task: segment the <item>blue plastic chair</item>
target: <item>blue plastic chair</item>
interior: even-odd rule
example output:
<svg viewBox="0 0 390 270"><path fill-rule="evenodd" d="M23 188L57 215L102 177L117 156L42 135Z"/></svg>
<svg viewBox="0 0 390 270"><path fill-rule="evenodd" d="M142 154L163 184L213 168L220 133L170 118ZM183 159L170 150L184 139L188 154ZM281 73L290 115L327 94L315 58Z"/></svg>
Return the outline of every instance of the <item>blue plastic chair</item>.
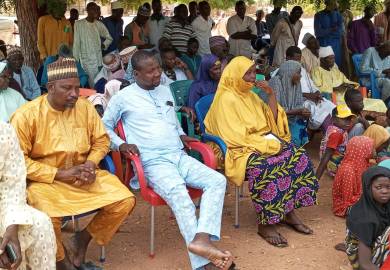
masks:
<svg viewBox="0 0 390 270"><path fill-rule="evenodd" d="M206 133L204 124L204 120L211 105L213 101L215 94L211 94L201 98L195 105L195 109L198 121L199 121L200 127L202 133L201 138L202 142L212 142L216 144L220 149L223 155L226 156L227 147L226 144L220 137ZM239 229L239 210L240 186L236 186L235 195L235 220L234 227Z"/></svg>
<svg viewBox="0 0 390 270"><path fill-rule="evenodd" d="M63 217L63 223L65 222L72 221L74 231L77 232L79 231L79 223L78 219L85 217L89 215L97 213L100 209L96 209L85 213L74 216L67 216ZM112 159L108 154L100 163L101 168L106 170L115 175L116 170L115 167L114 163ZM101 249L99 261L104 264L106 258L105 253L105 246L101 246Z"/></svg>
<svg viewBox="0 0 390 270"><path fill-rule="evenodd" d="M359 84L368 88L368 89L372 89L372 81L370 80L370 83L364 83L364 78L369 79L370 79L370 74L371 73L365 73L361 72L361 66L362 58L362 54L354 54L352 57L353 62L355 70L356 75L359 79Z"/></svg>

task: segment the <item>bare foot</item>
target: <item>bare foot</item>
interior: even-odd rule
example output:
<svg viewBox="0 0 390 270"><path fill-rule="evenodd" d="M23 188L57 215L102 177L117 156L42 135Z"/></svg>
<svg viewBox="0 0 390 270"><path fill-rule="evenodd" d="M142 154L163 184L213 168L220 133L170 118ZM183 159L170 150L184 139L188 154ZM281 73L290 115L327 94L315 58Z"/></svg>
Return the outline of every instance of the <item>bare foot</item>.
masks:
<svg viewBox="0 0 390 270"><path fill-rule="evenodd" d="M260 236L270 244L277 247L287 247L288 245L287 239L285 239L278 231L277 233L276 226L274 225L260 225L259 223L258 228L258 235Z"/></svg>
<svg viewBox="0 0 390 270"><path fill-rule="evenodd" d="M295 211L291 211L291 212L287 214L284 221L285 223L286 224L291 227L296 231L300 233L308 235L313 234L313 230L304 224L303 223L295 213Z"/></svg>
<svg viewBox="0 0 390 270"><path fill-rule="evenodd" d="M232 263L232 254L228 251L222 251L220 250L212 244L209 238L209 235L204 233L198 233L195 237L193 241L188 245L188 250L193 253L199 256L203 257L207 259L214 265L220 269L224 270L229 268Z"/></svg>
<svg viewBox="0 0 390 270"><path fill-rule="evenodd" d="M74 256L73 258L73 262L74 266L79 267L80 267L81 264L85 262L85 259L88 246L92 238L88 231L85 228L84 230L80 232L76 232L74 236L72 238L72 251Z"/></svg>

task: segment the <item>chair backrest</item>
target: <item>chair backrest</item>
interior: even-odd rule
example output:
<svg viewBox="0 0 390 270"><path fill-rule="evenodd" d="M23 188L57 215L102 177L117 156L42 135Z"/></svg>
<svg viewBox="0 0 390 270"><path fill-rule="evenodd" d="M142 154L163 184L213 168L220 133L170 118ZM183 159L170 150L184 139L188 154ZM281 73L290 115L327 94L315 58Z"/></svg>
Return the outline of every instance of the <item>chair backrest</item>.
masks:
<svg viewBox="0 0 390 270"><path fill-rule="evenodd" d="M79 91L79 95L83 97L88 97L93 95L96 94L96 90L92 89L84 88L80 88Z"/></svg>
<svg viewBox="0 0 390 270"><path fill-rule="evenodd" d="M191 85L193 81L191 80L179 80L181 81L176 81L170 84L170 88L173 96L174 96L175 102L177 106L185 106L187 103L189 94L189 90Z"/></svg>
<svg viewBox="0 0 390 270"><path fill-rule="evenodd" d="M211 105L213 101L215 94L212 94L205 96L198 100L198 101L195 105L195 109L198 121L199 121L200 125L201 132L204 134L205 132L204 120Z"/></svg>
<svg viewBox="0 0 390 270"><path fill-rule="evenodd" d="M356 76L361 78L362 74L360 70L361 63L362 59L362 54L354 54L352 57L353 63L355 68Z"/></svg>

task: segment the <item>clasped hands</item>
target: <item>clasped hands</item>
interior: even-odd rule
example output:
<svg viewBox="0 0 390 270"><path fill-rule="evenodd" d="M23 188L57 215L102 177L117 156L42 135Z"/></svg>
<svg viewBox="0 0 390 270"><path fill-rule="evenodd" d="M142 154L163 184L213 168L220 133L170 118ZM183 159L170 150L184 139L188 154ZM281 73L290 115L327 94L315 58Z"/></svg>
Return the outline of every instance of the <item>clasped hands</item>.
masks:
<svg viewBox="0 0 390 270"><path fill-rule="evenodd" d="M87 160L85 163L78 165L72 167L68 169L59 169L57 172L55 179L62 182L78 187L85 185L89 185L95 182L96 178L96 165L94 162Z"/></svg>

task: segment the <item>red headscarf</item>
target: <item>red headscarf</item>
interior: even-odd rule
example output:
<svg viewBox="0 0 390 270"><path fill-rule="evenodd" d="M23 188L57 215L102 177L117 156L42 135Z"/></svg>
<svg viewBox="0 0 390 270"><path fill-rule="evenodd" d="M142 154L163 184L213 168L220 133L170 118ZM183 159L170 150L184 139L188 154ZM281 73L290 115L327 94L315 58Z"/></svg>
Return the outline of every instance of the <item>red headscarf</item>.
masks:
<svg viewBox="0 0 390 270"><path fill-rule="evenodd" d="M345 155L337 171L333 184L333 211L336 216L344 217L346 213L347 208L353 205L360 198L362 191L362 180L361 178L363 173L369 166L369 159L373 157L374 141L366 136L356 136L349 141L346 147Z"/></svg>

